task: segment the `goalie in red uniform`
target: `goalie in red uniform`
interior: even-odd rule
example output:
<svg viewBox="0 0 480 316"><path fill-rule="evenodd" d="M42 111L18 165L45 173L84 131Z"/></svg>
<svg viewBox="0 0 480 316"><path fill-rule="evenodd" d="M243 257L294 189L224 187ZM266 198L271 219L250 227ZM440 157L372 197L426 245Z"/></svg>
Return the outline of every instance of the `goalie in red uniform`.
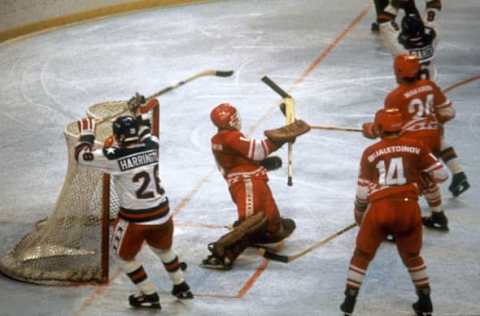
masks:
<svg viewBox="0 0 480 316"><path fill-rule="evenodd" d="M421 212L418 203L419 190L418 185L421 178L428 178L432 181L439 182L446 180L448 176L443 166L425 145L421 142L401 134L402 127L404 122L401 113L396 109L381 109L376 113L374 124L379 133L381 140L367 148L362 155L356 195L354 212L356 221L360 226L356 241L356 247L352 257L348 272L345 299L340 308L347 315L352 315L358 293L366 273L369 264L373 259L378 248L390 233L394 236L399 254L408 270L418 296L418 301L412 306L418 316L431 316L433 308L430 296L430 286L425 264L420 254L422 243L422 225Z"/></svg>
<svg viewBox="0 0 480 316"><path fill-rule="evenodd" d="M132 307L139 308L161 308L156 286L148 277L141 262L137 261L136 257L145 242L162 262L173 284L171 294L180 299L189 299L193 298L189 285L185 282L182 270L186 269L186 264L181 262L172 248L172 243L174 227L168 199L158 177L159 164L158 159L158 138L150 134L150 121L145 113L151 108L159 104L155 98L144 104L146 99L138 94L129 101L129 107L136 116L121 116L115 119L112 125L114 141L108 137L104 148L94 148L95 140L95 121L89 118L79 120L80 136L79 141L75 148L75 156L79 164L87 167L99 169L112 175L112 181L119 198L120 209L115 224L113 235L113 249L120 267L136 287L138 292L129 296L129 302Z"/></svg>
<svg viewBox="0 0 480 316"><path fill-rule="evenodd" d="M292 125L301 127L289 139L273 141L269 139L257 140L246 137L240 130L241 124L237 109L228 103L222 103L214 108L211 112L211 120L219 131L211 139L212 149L218 168L228 184L231 197L237 208L238 218L232 231L223 236L216 242L209 244L210 255L203 261L202 266L209 268L227 270L231 268L236 258L249 246L256 244L276 243L288 237L296 229L294 220L281 217L271 191L268 185L267 169L271 170L281 167L281 160L277 157L268 157L270 153L278 149L287 141L292 141L299 135L308 131L309 127L302 121L298 121Z"/></svg>

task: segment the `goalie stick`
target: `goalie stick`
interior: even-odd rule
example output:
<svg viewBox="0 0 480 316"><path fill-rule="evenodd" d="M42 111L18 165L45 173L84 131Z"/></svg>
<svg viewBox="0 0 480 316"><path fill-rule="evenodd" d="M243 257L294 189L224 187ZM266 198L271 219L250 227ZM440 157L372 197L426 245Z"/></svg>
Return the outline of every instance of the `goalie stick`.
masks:
<svg viewBox="0 0 480 316"><path fill-rule="evenodd" d="M297 259L312 251L325 244L346 232L357 226L357 223L353 223L338 231L324 239L318 241L301 251L296 254L290 255L283 255L273 252L269 249L265 247L255 246L260 249L264 258L284 263L288 263Z"/></svg>
<svg viewBox="0 0 480 316"><path fill-rule="evenodd" d="M295 104L293 98L285 91L281 88L267 76L264 76L261 80L273 90L283 98L284 103L283 108L281 104L280 109L286 118L286 123L287 125L295 121ZM288 169L288 178L287 182L288 186L293 186L293 163L292 159L293 153L293 143L289 141L288 146L288 159L287 163Z"/></svg>
<svg viewBox="0 0 480 316"><path fill-rule="evenodd" d="M155 93L146 98L147 101L151 99L155 98L180 87L198 78L208 76L225 77L229 77L233 75L234 71L232 70L225 71L223 70L216 70L210 69L208 70L204 70L176 83L176 84L166 87ZM101 123L113 117L126 113L129 109L122 109L122 110L107 117L105 117L97 121L97 124Z"/></svg>

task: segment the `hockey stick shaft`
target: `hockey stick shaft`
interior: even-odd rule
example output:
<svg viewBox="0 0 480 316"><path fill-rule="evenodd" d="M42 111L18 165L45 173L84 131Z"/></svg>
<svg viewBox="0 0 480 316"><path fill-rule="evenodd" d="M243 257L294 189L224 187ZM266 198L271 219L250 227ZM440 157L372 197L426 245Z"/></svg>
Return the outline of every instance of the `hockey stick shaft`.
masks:
<svg viewBox="0 0 480 316"><path fill-rule="evenodd" d="M325 244L339 236L357 226L357 223L353 223L338 231L324 239L320 240L296 254L292 255L284 255L278 254L271 252L266 249L263 254L264 257L271 260L286 263L288 263L301 257Z"/></svg>
<svg viewBox="0 0 480 316"><path fill-rule="evenodd" d="M210 70L205 70L195 74L173 85L166 87L155 93L146 98L148 102L148 100L155 98L180 87L198 78L207 76L228 77L232 76L234 72L233 70L228 70L226 71L222 70L218 70L208 69ZM126 113L129 109L124 109L107 117L105 117L96 122L97 124L101 123L113 117Z"/></svg>
<svg viewBox="0 0 480 316"><path fill-rule="evenodd" d="M310 125L311 129L328 130L340 131L355 132L362 132L362 129L357 128L345 127L328 126L318 125Z"/></svg>
<svg viewBox="0 0 480 316"><path fill-rule="evenodd" d="M272 80L268 76L264 76L261 80L267 85L284 99L291 99L293 105L293 98L284 90L280 87ZM288 172L287 185L292 187L293 183L293 143L288 143L288 164L287 168ZM295 114L293 108L289 113L288 106L285 104L288 103L284 100L285 102L280 105L280 109L283 114L287 120L287 124L293 123L295 119Z"/></svg>
<svg viewBox="0 0 480 316"><path fill-rule="evenodd" d="M200 72L171 86L166 87L152 95L148 97L148 99L157 97L173 90L181 86L198 78L206 76L228 77L232 76L234 72L235 71L210 70L206 70L201 72Z"/></svg>

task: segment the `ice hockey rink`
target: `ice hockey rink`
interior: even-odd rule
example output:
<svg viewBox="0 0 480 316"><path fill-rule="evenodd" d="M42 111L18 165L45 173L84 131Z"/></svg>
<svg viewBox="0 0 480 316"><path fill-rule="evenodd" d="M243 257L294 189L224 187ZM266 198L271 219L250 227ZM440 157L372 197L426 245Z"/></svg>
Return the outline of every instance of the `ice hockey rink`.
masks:
<svg viewBox="0 0 480 316"><path fill-rule="evenodd" d="M252 137L262 137L264 129L281 126L285 121L278 108L280 98L259 79L266 74L291 93L297 104L297 116L312 124L357 127L371 119L386 95L395 85L390 56L369 28L375 12L369 1L357 0L237 0L152 9L81 23L6 42L0 44L1 104L0 128L2 139L0 166L0 256L5 254L31 229L35 222L50 214L62 186L67 166L67 155L63 132L65 125L84 116L88 106L101 102L128 99L137 91L148 95L205 69L235 70L234 76L227 78L208 77L200 78L161 97L160 158L160 175L175 214L175 249L190 266L185 276L197 297L192 301L180 302L170 295L171 284L160 261L146 247L138 258L161 291L162 315L338 315L357 229L350 230L310 253L288 264L265 260L253 249L247 250L238 260L232 271L224 272L201 269L198 264L208 254L207 244L217 239L237 217L223 178L216 169L210 147L210 138L216 131L209 118L212 107L226 100L240 110L244 131ZM440 43L437 52L438 84L446 89L457 110L457 117L446 126L446 137L456 148L472 187L455 200L447 189L450 179L442 186L444 206L450 221L450 233L425 230L423 252L431 282L435 316L480 316L480 196L479 192L480 160L480 93L480 2L475 0L446 1L439 22ZM270 174L270 184L282 215L296 219L297 229L285 243L281 253L293 254L353 223L353 205L359 161L362 150L371 142L355 132L313 130L294 143L294 186L286 186L287 172L285 167ZM109 284L68 287L40 286L13 281L0 275L0 316L37 315L153 315L155 311L134 311L129 307L127 297L135 289L112 262ZM357 303L355 316L414 315L410 305L417 299L409 276L392 244L383 244L371 264ZM278 154L286 161L287 151L284 147ZM425 202L420 201L426 215L428 209ZM422 10L423 1L416 1Z"/></svg>

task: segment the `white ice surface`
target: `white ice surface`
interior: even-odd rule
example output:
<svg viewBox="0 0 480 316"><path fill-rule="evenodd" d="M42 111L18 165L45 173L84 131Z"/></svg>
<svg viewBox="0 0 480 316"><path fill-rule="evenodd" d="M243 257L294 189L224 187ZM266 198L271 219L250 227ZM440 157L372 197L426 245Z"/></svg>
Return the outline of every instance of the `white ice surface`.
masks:
<svg viewBox="0 0 480 316"><path fill-rule="evenodd" d="M190 267L186 277L198 297L189 303L178 302L168 294L171 286L159 260L146 248L139 257L151 277L161 289L162 315L340 315L338 307L342 300L347 268L353 248L356 229L348 232L315 251L287 265L271 262L244 297L240 299L210 297L217 295L235 295L261 264L262 259L250 250L240 257L234 270L226 273L200 269L197 264L207 255L206 245L222 234L224 230L185 225L191 223L227 225L235 219L235 211L224 182L215 168L208 141L215 131L209 119L210 110L221 101L230 101L240 110L245 132L260 138L263 130L284 123L276 107L280 98L259 80L266 74L291 92L297 102L297 114L312 124L360 127L380 107L387 92L394 87L390 57L369 29L374 16L373 7L331 52L326 50L367 6L367 1L294 0L241 0L159 9L98 20L0 44L0 133L2 140L0 163L0 254L6 253L31 228L32 224L50 213L61 187L66 169L66 151L62 133L65 125L83 116L87 106L104 101L128 99L136 91L149 94L207 68L237 70L233 78L201 78L161 98L161 177L177 216L175 248ZM428 266L436 315L480 315L480 220L479 209L480 141L479 80L453 89L449 94L457 109L457 118L447 126L447 139L455 146L473 188L458 199L452 199L444 186L444 202L451 230L448 234L425 231L423 254ZM369 142L357 133L314 131L296 141L294 148L294 187L286 187L286 169L271 173L271 186L282 214L295 219L298 228L285 245L284 253L293 253L353 222L352 209L359 156ZM132 312L126 299L133 288L127 279L117 274L113 265L111 284L101 289L90 286L71 288L44 287L19 283L0 277L0 315L150 315L150 312ZM444 87L480 74L479 26L480 2L473 0L444 1L439 30L441 44L438 51L439 84ZM383 245L370 267L354 315L412 315L410 305L416 299L409 277L392 245ZM311 65L315 65L312 71L302 76ZM286 149L278 153L286 160Z"/></svg>

